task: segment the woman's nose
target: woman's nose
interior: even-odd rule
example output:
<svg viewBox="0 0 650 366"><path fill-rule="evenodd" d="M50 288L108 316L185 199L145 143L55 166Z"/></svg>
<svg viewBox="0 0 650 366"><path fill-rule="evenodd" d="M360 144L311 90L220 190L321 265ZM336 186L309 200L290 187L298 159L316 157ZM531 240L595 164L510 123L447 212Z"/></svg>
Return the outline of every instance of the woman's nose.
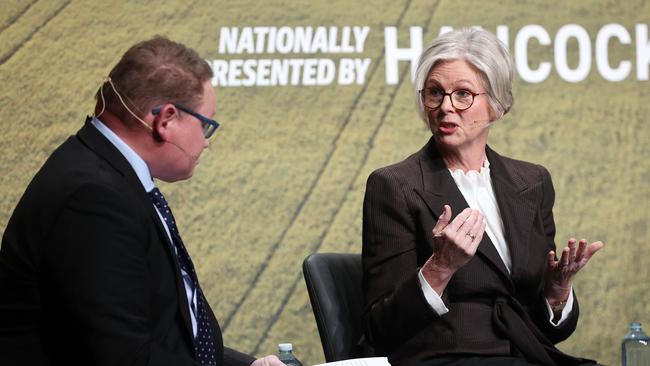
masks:
<svg viewBox="0 0 650 366"><path fill-rule="evenodd" d="M452 100L451 94L446 94L445 96L444 94L440 108L441 110L446 112L455 111L455 109L453 105Z"/></svg>

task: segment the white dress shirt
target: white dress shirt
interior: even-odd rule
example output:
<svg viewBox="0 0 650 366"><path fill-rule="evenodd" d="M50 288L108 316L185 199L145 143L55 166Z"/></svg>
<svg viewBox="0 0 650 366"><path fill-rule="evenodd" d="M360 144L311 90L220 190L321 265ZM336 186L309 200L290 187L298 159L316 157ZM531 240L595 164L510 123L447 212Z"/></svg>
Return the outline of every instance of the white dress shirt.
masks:
<svg viewBox="0 0 650 366"><path fill-rule="evenodd" d="M466 173L459 169L450 172L455 182L470 208L480 211L484 216L486 223L485 232L495 247L509 274L512 270L512 262L509 250L504 235L504 228L491 181L490 174L489 162L486 157L480 171L471 170ZM427 301L434 311L439 315L443 315L449 311L439 295L430 286L420 270L418 274L420 285ZM567 318L573 307L573 291L571 291L566 304L562 311L561 317L557 322L553 322L554 315L550 305L546 302L551 324L558 326Z"/></svg>
<svg viewBox="0 0 650 366"><path fill-rule="evenodd" d="M148 167L145 161L129 146L117 135L97 118L95 117L91 120L91 124L116 147L129 163L135 172L146 192L150 192L155 186ZM195 311L196 307L197 295L189 276L185 271L181 269L184 280L184 285L189 306L193 333L196 338L197 332L197 323ZM162 216L156 207L152 204L157 213L171 243L173 242L170 232ZM175 246L172 247L176 253Z"/></svg>

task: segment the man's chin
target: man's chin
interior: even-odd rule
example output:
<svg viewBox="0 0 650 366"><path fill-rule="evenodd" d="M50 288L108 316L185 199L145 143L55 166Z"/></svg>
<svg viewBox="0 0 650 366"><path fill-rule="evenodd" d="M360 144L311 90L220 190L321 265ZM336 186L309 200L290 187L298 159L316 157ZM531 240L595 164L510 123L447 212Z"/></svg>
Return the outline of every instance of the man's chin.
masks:
<svg viewBox="0 0 650 366"><path fill-rule="evenodd" d="M155 178L167 183L172 183L189 179L193 176L194 169L191 170L183 174L168 175L156 177Z"/></svg>

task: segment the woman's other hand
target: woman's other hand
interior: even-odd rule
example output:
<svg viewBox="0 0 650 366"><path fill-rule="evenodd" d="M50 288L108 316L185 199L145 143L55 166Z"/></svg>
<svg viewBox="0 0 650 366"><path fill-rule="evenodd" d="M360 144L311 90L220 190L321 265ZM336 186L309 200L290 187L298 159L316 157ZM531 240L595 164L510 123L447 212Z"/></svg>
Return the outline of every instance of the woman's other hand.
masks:
<svg viewBox="0 0 650 366"><path fill-rule="evenodd" d="M576 247L576 239L572 238L568 242L568 246L563 249L560 259L556 261L556 255L554 251L550 251L547 256L547 263L545 273L545 295L548 303L555 307L566 302L572 287L572 279L589 261L594 254L604 246L603 242L597 241L587 245L587 239L581 239Z"/></svg>
<svg viewBox="0 0 650 366"><path fill-rule="evenodd" d="M450 206L445 205L439 218L432 231L434 246L434 252L422 268L422 274L429 284L438 294L442 294L452 275L473 257L482 238L485 230L486 224L482 213L477 210L466 208L451 221L452 213Z"/></svg>

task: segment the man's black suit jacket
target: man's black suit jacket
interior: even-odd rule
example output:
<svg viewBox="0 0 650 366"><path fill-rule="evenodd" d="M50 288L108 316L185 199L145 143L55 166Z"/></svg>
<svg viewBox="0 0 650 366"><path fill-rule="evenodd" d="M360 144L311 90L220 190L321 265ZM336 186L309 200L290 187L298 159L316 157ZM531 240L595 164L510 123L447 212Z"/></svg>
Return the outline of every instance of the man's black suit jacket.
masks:
<svg viewBox="0 0 650 366"><path fill-rule="evenodd" d="M551 326L543 294L543 275L547 253L554 248L555 227L552 212L554 192L549 172L541 166L502 157L487 147L486 154L490 164L491 179L512 260L512 274L508 271L487 234L483 238L474 257L453 276L441 297L450 311L439 317L427 303L418 283L418 270L432 254L434 248L432 230L445 204L450 204L454 217L468 206L436 149L432 138L420 151L397 164L376 170L368 179L363 212L363 253L365 309L364 324L367 340L394 365L421 365L436 357L444 355L519 355L537 364L551 364L581 362L557 352L553 344L565 339L575 330L578 316L577 300L568 318L558 327Z"/></svg>
<svg viewBox="0 0 650 366"><path fill-rule="evenodd" d="M7 365L196 365L191 323L185 291L176 257L163 226L141 183L126 158L87 120L85 126L56 150L32 180L18 204L5 231L0 252L0 364ZM218 365L246 365L254 361L251 357L226 349L225 360ZM220 328L210 309L218 360L225 358Z"/></svg>

